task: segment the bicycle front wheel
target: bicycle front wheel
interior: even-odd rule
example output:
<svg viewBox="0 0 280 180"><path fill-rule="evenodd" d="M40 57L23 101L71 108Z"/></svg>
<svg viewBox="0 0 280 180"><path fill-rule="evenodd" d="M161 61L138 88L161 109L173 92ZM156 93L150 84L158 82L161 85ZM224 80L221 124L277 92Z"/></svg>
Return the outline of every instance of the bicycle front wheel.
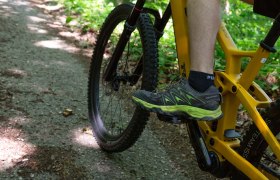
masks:
<svg viewBox="0 0 280 180"><path fill-rule="evenodd" d="M157 80L157 43L153 26L148 15L143 13L140 16L137 21L136 28L133 32L119 61L113 78L109 81L105 81L104 74L109 63L121 33L122 33L125 23L132 10L133 6L128 4L123 4L118 6L108 15L101 29L92 57L89 76L88 93L88 104L89 116L92 126L94 135L99 145L104 151L111 152L120 152L132 146L141 134L145 126L148 119L149 113L137 107L132 103L131 96L132 92L140 88L151 91L156 88Z"/></svg>

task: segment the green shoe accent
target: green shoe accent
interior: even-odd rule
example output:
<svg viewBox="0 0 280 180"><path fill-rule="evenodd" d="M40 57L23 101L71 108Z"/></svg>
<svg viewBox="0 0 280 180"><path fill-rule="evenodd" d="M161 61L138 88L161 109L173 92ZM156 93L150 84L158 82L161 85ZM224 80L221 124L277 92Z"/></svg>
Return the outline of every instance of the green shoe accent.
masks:
<svg viewBox="0 0 280 180"><path fill-rule="evenodd" d="M215 110L214 111L202 109L200 108L187 105L181 105L163 106L151 104L140 99L135 97L131 97L134 101L139 103L144 106L147 110L158 109L159 109L164 112L175 113L177 112L180 113L182 112L187 114L194 118L199 119L203 118L208 117L215 119L216 119L222 116L221 106L217 106L219 107Z"/></svg>
<svg viewBox="0 0 280 180"><path fill-rule="evenodd" d="M139 106L144 109L161 114L171 116L186 117L187 119L206 120L214 120L218 119L222 117L222 113L220 104L221 100L221 96L217 88L211 85L205 92L199 92L192 88L189 84L187 80L183 78L178 83L170 85L165 91L155 93L143 90L139 90L133 93L132 100Z"/></svg>

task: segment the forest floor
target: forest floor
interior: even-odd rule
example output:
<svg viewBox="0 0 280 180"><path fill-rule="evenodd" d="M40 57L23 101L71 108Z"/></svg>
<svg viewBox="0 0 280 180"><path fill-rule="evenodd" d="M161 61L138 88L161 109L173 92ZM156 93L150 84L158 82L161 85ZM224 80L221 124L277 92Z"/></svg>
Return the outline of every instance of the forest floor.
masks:
<svg viewBox="0 0 280 180"><path fill-rule="evenodd" d="M89 65L92 48L89 44L94 43L96 35L92 33L82 35L78 32L72 30L64 25L65 19L60 6L51 1L35 0L0 0L0 124L0 179L216 179L200 170L197 165L193 150L190 145L184 125L170 125L154 120L150 120L142 136L133 147L124 152L115 154L107 154L101 151L92 136L90 125L87 116L87 82ZM72 115L65 117L62 113L68 108L74 111Z"/></svg>

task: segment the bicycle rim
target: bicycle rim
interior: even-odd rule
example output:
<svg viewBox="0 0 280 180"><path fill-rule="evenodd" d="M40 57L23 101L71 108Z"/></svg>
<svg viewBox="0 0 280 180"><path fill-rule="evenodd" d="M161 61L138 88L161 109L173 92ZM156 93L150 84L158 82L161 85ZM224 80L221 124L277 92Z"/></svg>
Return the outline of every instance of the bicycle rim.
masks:
<svg viewBox="0 0 280 180"><path fill-rule="evenodd" d="M139 137L145 126L149 113L138 108L131 102L131 94L136 90L141 88L150 90L155 88L156 80L156 71L145 66L142 74L137 83L132 83L131 80L137 66L143 54L143 65L147 61L149 57L153 57L148 61L156 67L157 55L156 42L152 26L147 15L141 15L138 21L136 30L132 33L131 37L119 62L113 80L108 82L104 80L103 75L110 60L127 17L132 9L130 5L119 5L109 16L105 22L99 36L93 56L90 70L89 85L89 113L95 137L103 150L110 152L117 152L122 151L130 147ZM145 77L148 71L153 76L150 79Z"/></svg>

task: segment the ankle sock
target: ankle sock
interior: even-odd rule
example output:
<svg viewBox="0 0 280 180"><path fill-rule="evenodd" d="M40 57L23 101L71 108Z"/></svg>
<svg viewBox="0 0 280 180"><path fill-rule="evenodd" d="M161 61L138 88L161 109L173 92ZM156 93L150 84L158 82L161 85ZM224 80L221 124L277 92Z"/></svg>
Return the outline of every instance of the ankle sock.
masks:
<svg viewBox="0 0 280 180"><path fill-rule="evenodd" d="M188 78L190 86L199 92L204 92L212 85L214 85L214 75L196 71L190 71L189 78Z"/></svg>

